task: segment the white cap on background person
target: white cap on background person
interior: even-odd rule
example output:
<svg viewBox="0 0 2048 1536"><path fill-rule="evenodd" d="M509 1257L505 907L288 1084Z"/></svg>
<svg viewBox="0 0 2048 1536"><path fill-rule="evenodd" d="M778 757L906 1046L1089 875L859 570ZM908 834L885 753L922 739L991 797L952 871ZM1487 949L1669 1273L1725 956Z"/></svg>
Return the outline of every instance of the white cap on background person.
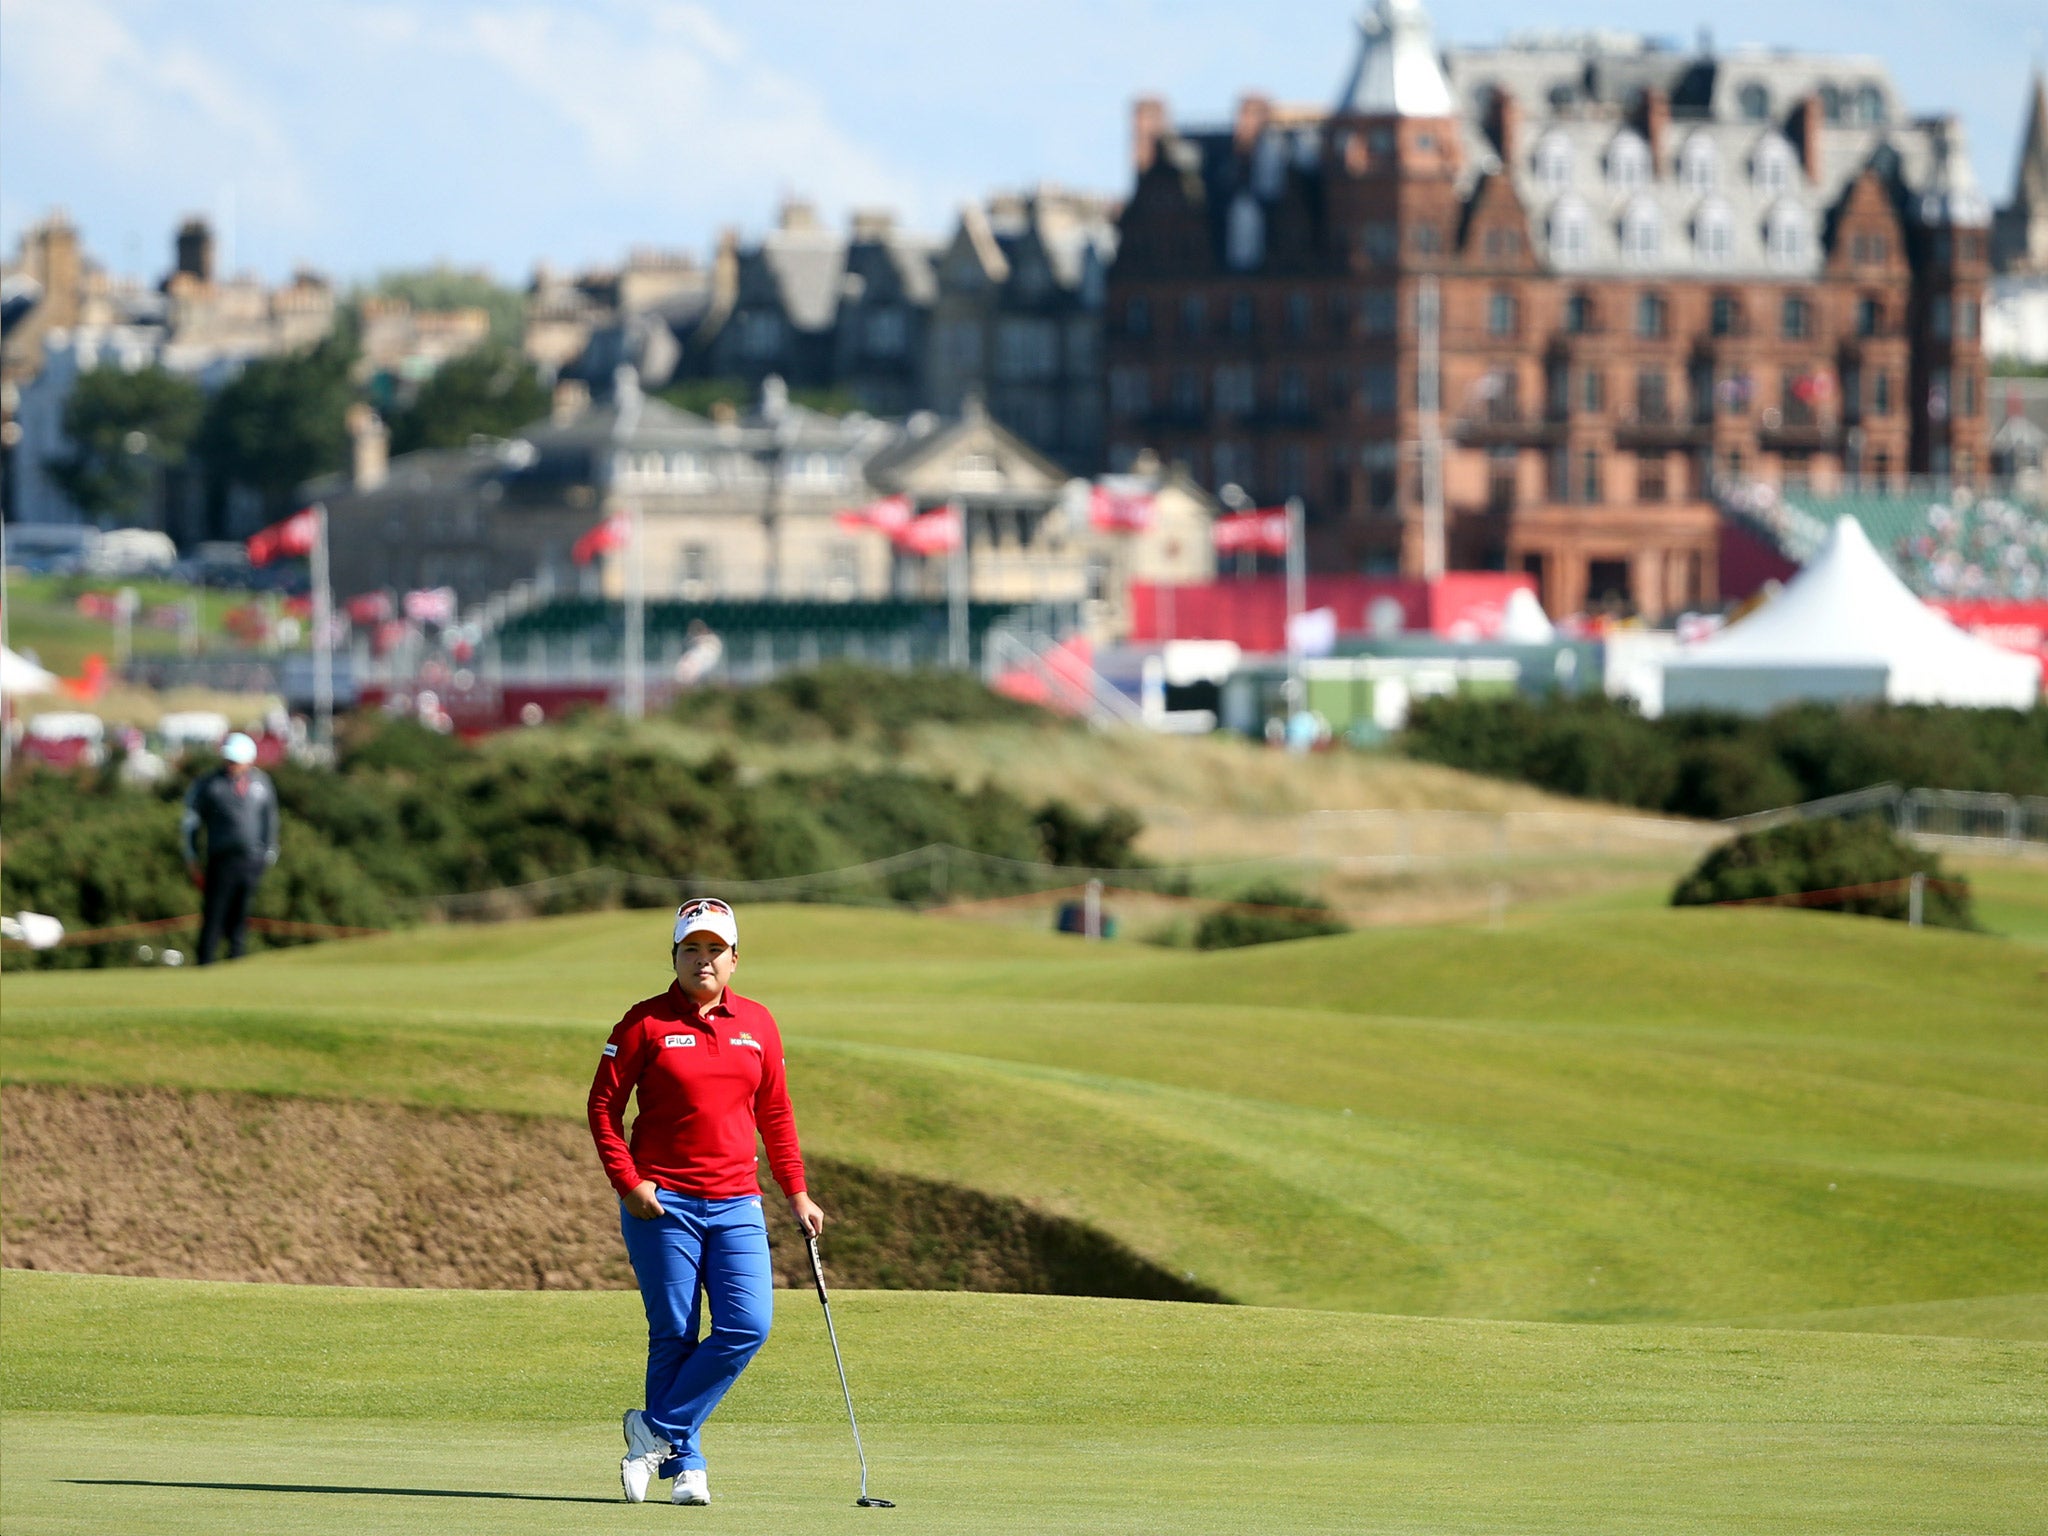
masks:
<svg viewBox="0 0 2048 1536"><path fill-rule="evenodd" d="M734 911L726 902L713 898L697 898L686 902L678 908L672 934L672 943L679 944L692 932L709 932L720 938L731 948L737 949L737 926Z"/></svg>
<svg viewBox="0 0 2048 1536"><path fill-rule="evenodd" d="M255 763L257 756L257 748L252 738L241 732L232 732L222 742L221 755L228 764L249 765Z"/></svg>

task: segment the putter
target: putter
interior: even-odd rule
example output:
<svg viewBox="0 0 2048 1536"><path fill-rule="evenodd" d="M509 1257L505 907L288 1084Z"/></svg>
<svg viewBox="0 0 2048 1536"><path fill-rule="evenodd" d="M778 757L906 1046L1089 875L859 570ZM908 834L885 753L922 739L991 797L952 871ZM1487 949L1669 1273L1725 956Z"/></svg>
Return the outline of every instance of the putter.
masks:
<svg viewBox="0 0 2048 1536"><path fill-rule="evenodd" d="M894 1508L894 1501L868 1495L867 1487L867 1469L846 1375L833 1324L816 1236L804 1230L813 1278L825 1318L846 1405L860 1469L860 1492L855 1506L866 1508Z"/></svg>

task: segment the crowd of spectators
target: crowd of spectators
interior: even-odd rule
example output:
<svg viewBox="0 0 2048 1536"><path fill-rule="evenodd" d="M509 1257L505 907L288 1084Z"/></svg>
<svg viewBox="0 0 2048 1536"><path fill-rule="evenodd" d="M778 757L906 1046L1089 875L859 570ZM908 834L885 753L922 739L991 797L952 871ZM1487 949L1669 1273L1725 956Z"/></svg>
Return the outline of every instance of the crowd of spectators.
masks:
<svg viewBox="0 0 2048 1536"><path fill-rule="evenodd" d="M1917 594L1937 598L1982 598L2027 600L2048 597L2048 518L1997 497L1985 497L1970 501L1938 502L1929 508L1922 529L1899 539L1892 553L1894 567Z"/></svg>

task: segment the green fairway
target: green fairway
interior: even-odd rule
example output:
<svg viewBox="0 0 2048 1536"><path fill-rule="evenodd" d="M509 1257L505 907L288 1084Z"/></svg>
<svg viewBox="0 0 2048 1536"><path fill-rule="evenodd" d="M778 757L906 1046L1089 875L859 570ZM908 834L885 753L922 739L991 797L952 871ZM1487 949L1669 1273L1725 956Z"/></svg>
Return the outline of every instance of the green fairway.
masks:
<svg viewBox="0 0 2048 1536"><path fill-rule="evenodd" d="M870 912L770 907L752 912L739 987L772 1003L783 1021L806 1143L817 1152L1009 1194L1100 1226L1152 1260L1250 1303L1495 1318L1708 1321L2004 1299L1986 1315L2038 1318L2048 1282L2048 992L2037 949L2007 941L1813 914L1667 910L1521 919L1503 929L1394 930L1202 956ZM145 971L10 976L0 1070L14 1080L141 1081L578 1115L596 1047L625 1004L661 985L662 918L607 913L491 929L444 929L288 952L208 973Z"/></svg>
<svg viewBox="0 0 2048 1536"><path fill-rule="evenodd" d="M1478 1322L1051 1298L847 1292L835 1304L879 1493L902 1501L891 1521L917 1531L1230 1532L2018 1532L2036 1530L2048 1507L2028 1470L2048 1454L2048 1346L2000 1341ZM616 1415L635 1390L640 1328L635 1297L619 1294L458 1293L235 1286L15 1274L5 1276L5 1525L10 1532L585 1531L635 1519L708 1519L730 1530L805 1532L847 1527L855 1473L818 1308L805 1292L779 1293L776 1335L706 1434L718 1501L706 1515L643 1514L615 1504Z"/></svg>

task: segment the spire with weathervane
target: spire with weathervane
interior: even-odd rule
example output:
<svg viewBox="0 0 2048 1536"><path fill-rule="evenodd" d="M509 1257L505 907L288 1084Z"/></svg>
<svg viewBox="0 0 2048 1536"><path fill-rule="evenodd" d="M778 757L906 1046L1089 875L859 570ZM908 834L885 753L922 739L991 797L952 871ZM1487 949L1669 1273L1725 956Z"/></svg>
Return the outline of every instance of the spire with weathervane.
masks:
<svg viewBox="0 0 2048 1536"><path fill-rule="evenodd" d="M1434 43L1432 25L1419 0L1379 0L1358 18L1359 40L1357 56L1339 94L1334 116L1446 118L1453 115L1451 92Z"/></svg>
<svg viewBox="0 0 2048 1536"><path fill-rule="evenodd" d="M2032 79L2026 129L2011 202L1997 213L1993 260L2000 271L2018 274L2048 275L2048 86L2038 65Z"/></svg>

